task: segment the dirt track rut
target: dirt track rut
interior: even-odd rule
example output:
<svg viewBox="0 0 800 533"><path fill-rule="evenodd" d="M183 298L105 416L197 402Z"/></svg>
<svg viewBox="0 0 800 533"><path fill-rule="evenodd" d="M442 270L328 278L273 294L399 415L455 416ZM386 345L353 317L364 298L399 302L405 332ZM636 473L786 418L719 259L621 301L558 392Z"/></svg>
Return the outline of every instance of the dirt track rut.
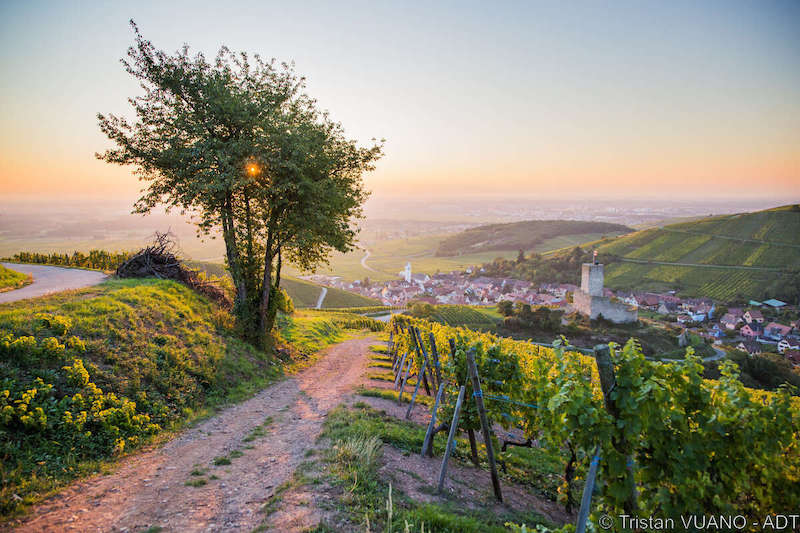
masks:
<svg viewBox="0 0 800 533"><path fill-rule="evenodd" d="M246 402L228 408L158 448L126 458L114 473L77 482L32 510L15 531L140 532L157 525L165 531L250 531L263 522L264 516L259 511L278 487L289 478L319 434L326 413L346 396L359 381L366 368L368 347L377 342L374 336L353 339L330 347L315 365L264 390ZM248 443L242 441L257 426L263 423L268 416L274 420L266 429L266 435ZM185 483L200 478L191 474L196 469L208 470L203 478L219 477L198 488ZM214 465L215 458L227 455L238 449L245 455L231 460L231 465Z"/></svg>

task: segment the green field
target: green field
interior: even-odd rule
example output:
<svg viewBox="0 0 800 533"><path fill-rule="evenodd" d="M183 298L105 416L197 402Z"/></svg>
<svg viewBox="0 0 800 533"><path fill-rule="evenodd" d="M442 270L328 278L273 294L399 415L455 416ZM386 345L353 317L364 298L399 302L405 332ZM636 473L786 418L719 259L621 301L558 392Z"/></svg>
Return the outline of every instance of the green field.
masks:
<svg viewBox="0 0 800 533"><path fill-rule="evenodd" d="M348 281L369 278L374 281L386 281L398 278L400 272L409 261L413 272L432 274L439 272L461 271L467 268L493 261L497 257L512 259L517 256L518 249L493 251L483 251L448 257L440 257L435 255L441 241L450 235L445 234L421 236L402 239L379 241L367 247L370 254L366 261L367 269L362 264L362 260L365 256L365 250L359 250L345 254L334 254L329 265L318 269L317 273L339 276ZM617 235L613 234L586 233L582 234L561 236L543 240L532 249L538 253L566 247L571 247L585 242L599 239L605 235ZM287 271L296 276L302 273L289 267Z"/></svg>
<svg viewBox="0 0 800 533"><path fill-rule="evenodd" d="M755 299L770 297L793 298L789 287L793 282L786 270L800 266L800 206L786 206L758 212L714 217L644 230L596 245L599 252L616 256L618 260L610 259L606 269L606 286L617 289L656 290L678 289L684 295L701 295L725 301Z"/></svg>
<svg viewBox="0 0 800 533"><path fill-rule="evenodd" d="M0 264L0 292L17 289L31 282L30 276L5 267Z"/></svg>
<svg viewBox="0 0 800 533"><path fill-rule="evenodd" d="M290 295L296 308L308 308L315 307L322 290L321 286L307 281L286 276L281 277L281 287ZM322 308L331 308L370 307L382 304L378 301L351 292L329 287ZM217 263L194 261L189 261L188 266L200 269L213 276L222 277L227 275L224 265Z"/></svg>
<svg viewBox="0 0 800 533"><path fill-rule="evenodd" d="M581 243L592 238L579 240L587 235L614 236L631 232L631 228L618 224L589 221L561 220L535 220L501 224L493 224L471 228L443 239L437 249L437 256L458 256L464 254L491 251L530 251L550 240L566 237L572 238L558 241L555 247L559 248L575 243L576 239Z"/></svg>
<svg viewBox="0 0 800 533"><path fill-rule="evenodd" d="M420 318L424 318L450 326L461 327L483 331L493 329L502 321L502 317L494 306L488 307L460 305L433 305L422 304L422 306L412 306L412 314Z"/></svg>

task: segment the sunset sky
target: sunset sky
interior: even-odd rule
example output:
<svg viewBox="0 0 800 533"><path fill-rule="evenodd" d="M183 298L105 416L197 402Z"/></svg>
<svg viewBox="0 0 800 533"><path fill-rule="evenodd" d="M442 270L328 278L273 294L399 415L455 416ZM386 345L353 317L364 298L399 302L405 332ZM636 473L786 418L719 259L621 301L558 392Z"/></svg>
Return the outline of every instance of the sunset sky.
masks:
<svg viewBox="0 0 800 533"><path fill-rule="evenodd" d="M702 196L753 197L800 201L800 1L786 1L442 2L246 2L129 2L43 2L7 0L0 3L0 197L96 198L133 199L140 186L129 170L96 161L93 154L109 146L97 127L96 112L129 113L126 98L140 91L118 63L133 39L127 20L135 19L145 37L169 52L185 43L212 56L221 44L296 63L297 71L308 77L308 90L355 139L386 138L386 156L366 181L376 195L596 195L686 198Z"/></svg>

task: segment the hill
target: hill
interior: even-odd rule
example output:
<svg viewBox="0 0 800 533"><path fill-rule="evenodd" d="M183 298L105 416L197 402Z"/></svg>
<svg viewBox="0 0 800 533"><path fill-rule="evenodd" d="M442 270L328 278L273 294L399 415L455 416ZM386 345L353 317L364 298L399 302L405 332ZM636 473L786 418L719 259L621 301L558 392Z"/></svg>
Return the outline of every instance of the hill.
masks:
<svg viewBox="0 0 800 533"><path fill-rule="evenodd" d="M795 301L800 291L797 269L800 264L800 205L791 205L757 212L713 217L641 231L609 241L598 243L597 250L607 258L606 285L618 289L657 290L675 289L686 295L706 296L725 301L738 301L774 297Z"/></svg>
<svg viewBox="0 0 800 533"><path fill-rule="evenodd" d="M450 256L487 251L515 251L519 250L530 251L550 240L561 239L559 248L573 245L607 236L614 236L631 232L632 229L622 225L600 222L565 220L535 220L512 223L487 225L469 229L443 239L438 247L436 256Z"/></svg>
<svg viewBox="0 0 800 533"><path fill-rule="evenodd" d="M171 281L151 279L112 280L93 287L0 306L0 456L4 468L0 486L0 517L14 512L71 479L98 470L100 461L129 451L217 405L242 400L283 374L283 368L307 364L309 355L325 346L343 340L345 328L372 327L370 319L344 313L316 313L309 311L279 317L280 338L288 344L280 359L235 339L231 316L183 285Z"/></svg>
<svg viewBox="0 0 800 533"><path fill-rule="evenodd" d="M311 308L315 307L322 291L322 286L303 280L286 276L281 277L281 287L290 295L296 308ZM370 307L382 304L379 301L336 288L328 288L322 307L331 308ZM188 265L193 268L198 268L213 276L222 277L227 275L224 265L216 263L195 261L189 261Z"/></svg>
<svg viewBox="0 0 800 533"><path fill-rule="evenodd" d="M31 282L31 277L22 273L9 269L4 266L0 265L0 292L17 289Z"/></svg>
<svg viewBox="0 0 800 533"><path fill-rule="evenodd" d="M605 285L616 290L657 291L676 290L681 296L704 296L727 302L738 302L772 297L793 302L800 298L800 206L792 205L757 212L711 217L639 231L614 238L606 238L587 243L583 250L575 246L540 255L532 253L523 262L499 259L483 265L485 275L518 278L538 283L555 282L580 284L580 264L591 260L591 249L598 250L600 262L605 263Z"/></svg>

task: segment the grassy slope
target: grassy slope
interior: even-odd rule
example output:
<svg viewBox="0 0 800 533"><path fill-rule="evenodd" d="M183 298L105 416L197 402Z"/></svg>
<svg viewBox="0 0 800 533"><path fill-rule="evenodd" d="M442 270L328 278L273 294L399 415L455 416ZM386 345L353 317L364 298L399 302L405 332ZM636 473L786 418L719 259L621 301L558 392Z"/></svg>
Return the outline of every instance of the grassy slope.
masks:
<svg viewBox="0 0 800 533"><path fill-rule="evenodd" d="M297 308L315 307L323 287L307 281L285 276L281 277L281 287L286 290ZM353 293L330 287L323 303L323 308L363 307L381 305L379 301ZM191 267L204 270L207 274L219 277L227 275L224 265L217 263L194 261L187 262Z"/></svg>
<svg viewBox="0 0 800 533"><path fill-rule="evenodd" d="M177 427L211 407L228 402L242 400L283 374L286 365L295 366L293 361L280 361L235 339L230 332L231 317L185 287L172 281L147 280L113 280L98 286L0 306L0 469L0 515L10 513L75 477L98 470L99 462L148 440L161 431ZM344 338L346 321L332 314L315 316L313 312L301 312L295 317L280 317L280 335L306 355ZM25 419L16 401L29 389L39 389L25 410L34 415L40 406L45 419ZM75 419L81 411L89 411L89 419L80 431L65 422L65 410ZM78 383L65 366L74 366L77 359L88 373L88 383ZM96 394L101 406L97 409L75 401L76 393L85 398ZM126 407L115 409L127 399L136 403L131 414L125 414ZM133 415L148 417L141 424L131 421ZM32 340L16 341L28 335Z"/></svg>
<svg viewBox="0 0 800 533"><path fill-rule="evenodd" d="M0 266L0 292L17 289L31 282L30 276L24 274L7 268L1 265Z"/></svg>
<svg viewBox="0 0 800 533"><path fill-rule="evenodd" d="M769 269L782 268L800 264L800 209L795 205L760 212L714 217L636 232L599 245L600 251L631 259L672 263L686 263L717 266L741 266L765 268L765 270L753 270L673 265L640 264L625 262L609 265L606 271L606 283L608 287L647 290L677 288L686 294L698 294L724 300L748 298L760 298L774 293L781 283L782 274Z"/></svg>
<svg viewBox="0 0 800 533"><path fill-rule="evenodd" d="M443 239L439 245L437 255L448 256L487 251L504 250L508 251L523 250L528 251L548 240L564 236L593 235L617 235L630 232L630 228L623 225L588 221L554 220L535 220L503 224L493 224L470 229ZM558 247L567 246L573 242L567 242Z"/></svg>
<svg viewBox="0 0 800 533"><path fill-rule="evenodd" d="M281 283L281 287L285 289L292 299L296 307L300 308L305 307L315 307L323 287L303 280L282 277ZM346 291L334 288L329 288L321 307L328 308L364 307L371 306L380 305L379 301Z"/></svg>

